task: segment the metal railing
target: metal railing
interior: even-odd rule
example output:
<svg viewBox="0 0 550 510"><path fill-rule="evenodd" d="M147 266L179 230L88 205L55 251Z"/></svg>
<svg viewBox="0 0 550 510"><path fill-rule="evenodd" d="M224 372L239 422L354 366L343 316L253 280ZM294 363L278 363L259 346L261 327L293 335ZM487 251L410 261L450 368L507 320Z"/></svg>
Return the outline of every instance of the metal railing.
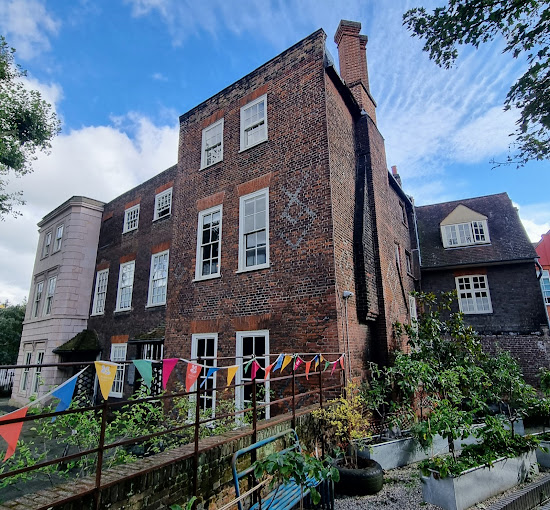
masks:
<svg viewBox="0 0 550 510"><path fill-rule="evenodd" d="M262 403L258 401L259 386L265 383L267 379L256 379L239 384L234 382L226 388L235 396L237 391L244 392L244 388L250 387L252 405L212 416L202 416L201 395L205 391L198 380L193 391L174 391L132 400L108 399L97 405L89 405L58 412L53 412L46 408L37 413L20 418L2 420L1 425L16 423L25 423L90 412L99 424L99 434L97 446L70 453L66 449L61 456L0 473L0 481L15 476L40 470L53 465L64 465L86 456L96 455L95 468L95 485L55 503L66 503L93 493L96 509L101 508L101 491L115 483L134 476L121 477L115 482L102 483L105 455L117 448L125 448L157 438L187 431L191 440L175 445L193 444L193 449L176 460L193 457L193 495L199 497L198 490L199 456L209 450L216 447L221 443L201 448L200 440L206 426L214 428L217 423L234 419L233 429L238 432L231 435L231 442L250 436L252 444L258 440L258 432L271 426L274 419L281 414L290 414L291 427L296 428L297 418L312 411L312 407L322 407L328 395L333 396L340 393L345 384L345 371L338 365L334 371L324 371L321 366L307 375L301 371L296 371L292 362L283 374L269 374L270 392L277 394L277 398ZM166 420L170 426L162 430L136 437L117 439L111 442L105 440L110 418L117 407L142 405L148 403L161 403L167 418L176 399L189 398L195 408L181 425L174 425L174 421ZM65 369L93 365L93 361L72 363L8 366L0 366L0 370L20 370L52 367ZM217 362L222 364L234 361L234 357L218 357ZM265 411L269 407L275 416L263 420ZM145 474L162 466L156 465L138 473ZM341 353L322 353L327 357L339 356ZM295 353L305 357L317 354ZM200 364L201 358L192 361ZM219 369L227 368L218 364Z"/></svg>

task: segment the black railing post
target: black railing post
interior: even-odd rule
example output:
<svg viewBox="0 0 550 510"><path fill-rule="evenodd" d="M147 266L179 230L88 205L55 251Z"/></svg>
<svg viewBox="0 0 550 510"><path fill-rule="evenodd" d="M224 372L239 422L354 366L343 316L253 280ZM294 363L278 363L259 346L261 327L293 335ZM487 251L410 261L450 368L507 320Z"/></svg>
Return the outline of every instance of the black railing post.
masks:
<svg viewBox="0 0 550 510"><path fill-rule="evenodd" d="M252 435L251 444L256 443L257 441L257 388L256 381L255 377L252 381ZM253 503L258 503L259 507L259 510L261 510L261 495L260 493L261 489L259 489L253 493ZM256 449L251 451L251 464L255 463L257 459L257 453ZM252 471L251 476L250 483L252 487L256 485L256 479Z"/></svg>
<svg viewBox="0 0 550 510"><path fill-rule="evenodd" d="M320 366L319 375L319 401L320 409L324 408L323 407L323 387L322 374L322 370ZM326 456L325 455L325 438L324 434L321 434L321 445L322 457Z"/></svg>
<svg viewBox="0 0 550 510"><path fill-rule="evenodd" d="M195 413L194 436L194 462L193 485L193 494L198 500L198 481L199 459L199 449L200 427L200 410L201 404L200 400L201 396L200 391L201 385L200 374L196 382L196 402ZM198 357L196 364L200 364L201 359ZM196 509L196 500L192 507Z"/></svg>
<svg viewBox="0 0 550 510"><path fill-rule="evenodd" d="M98 509L100 508L101 498L101 481L103 458L105 437L107 414L108 404L105 398L103 402L101 421L100 436L99 440L97 457L96 474L95 508Z"/></svg>
<svg viewBox="0 0 550 510"><path fill-rule="evenodd" d="M296 387L295 368L294 370L295 363L293 358L292 375L292 427L295 431L296 427L296 401L295 397L296 393Z"/></svg>

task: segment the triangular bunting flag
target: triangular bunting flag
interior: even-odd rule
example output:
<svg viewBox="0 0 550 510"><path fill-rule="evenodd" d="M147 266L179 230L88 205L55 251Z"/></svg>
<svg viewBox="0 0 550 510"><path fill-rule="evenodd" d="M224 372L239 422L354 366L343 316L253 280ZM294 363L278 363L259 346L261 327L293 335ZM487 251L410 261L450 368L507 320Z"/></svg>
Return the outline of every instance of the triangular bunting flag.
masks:
<svg viewBox="0 0 550 510"><path fill-rule="evenodd" d="M340 365L343 370L344 368L344 356L341 356L340 359Z"/></svg>
<svg viewBox="0 0 550 510"><path fill-rule="evenodd" d="M252 365L251 380L254 380L256 377L258 369L261 368L260 364L255 360L254 359Z"/></svg>
<svg viewBox="0 0 550 510"><path fill-rule="evenodd" d="M219 368L211 367L208 370L206 377L205 377L200 386L201 386L201 388L205 386L208 378L219 370Z"/></svg>
<svg viewBox="0 0 550 510"><path fill-rule="evenodd" d="M331 364L328 361L324 360L325 363L323 371L326 371L328 367Z"/></svg>
<svg viewBox="0 0 550 510"><path fill-rule="evenodd" d="M0 436L2 436L8 444L7 450L3 462L9 459L15 452L23 424L23 422L17 422L6 425L0 425ZM8 420L25 417L27 413L28 407L24 407L13 412L0 417L0 421Z"/></svg>
<svg viewBox="0 0 550 510"><path fill-rule="evenodd" d="M112 388L113 383L115 378L118 366L116 363L109 362L105 361L96 361L94 362L101 391L104 400L107 400Z"/></svg>
<svg viewBox="0 0 550 510"><path fill-rule="evenodd" d="M163 359L162 382L163 389L166 389L167 384L169 377L175 366L179 360L179 358L171 358L167 359Z"/></svg>
<svg viewBox="0 0 550 510"><path fill-rule="evenodd" d="M246 373L248 370L250 366L254 360L255 359L252 359L248 361L244 366L243 372Z"/></svg>
<svg viewBox="0 0 550 510"><path fill-rule="evenodd" d="M309 361L305 363L305 368L306 380L310 379L309 378L309 374L312 362L313 361Z"/></svg>
<svg viewBox="0 0 550 510"><path fill-rule="evenodd" d="M286 366L290 363L293 358L293 356L289 355L285 355L284 358L284 360L282 364L281 371L282 372Z"/></svg>
<svg viewBox="0 0 550 510"><path fill-rule="evenodd" d="M304 363L302 359L299 357L297 357L294 366L294 371L295 371Z"/></svg>
<svg viewBox="0 0 550 510"><path fill-rule="evenodd" d="M265 379L267 379L269 375L270 372L274 366L274 362L273 364L268 365L265 370Z"/></svg>
<svg viewBox="0 0 550 510"><path fill-rule="evenodd" d="M229 386L231 383L239 367L237 366L231 366L229 367L228 368L227 378L227 382L226 386Z"/></svg>
<svg viewBox="0 0 550 510"><path fill-rule="evenodd" d="M59 412L67 410L71 404L77 380L79 374L76 374L57 388L52 392L52 397L60 398L60 401L55 409L55 412ZM55 415L51 420L52 424L56 419Z"/></svg>
<svg viewBox="0 0 550 510"><path fill-rule="evenodd" d="M273 369L274 371L280 368L281 368L284 357L284 356L281 352L277 358L274 365L275 365Z"/></svg>
<svg viewBox="0 0 550 510"><path fill-rule="evenodd" d="M133 363L143 379L143 383L149 388L151 388L152 378L152 360L133 360Z"/></svg>
<svg viewBox="0 0 550 510"><path fill-rule="evenodd" d="M332 363L332 366L331 375L333 375L336 367L338 363L338 361L336 361Z"/></svg>
<svg viewBox="0 0 550 510"><path fill-rule="evenodd" d="M314 364L314 369L316 370L320 363L320 355L316 355L314 359L315 365Z"/></svg>
<svg viewBox="0 0 550 510"><path fill-rule="evenodd" d="M192 387L198 378L200 374L202 367L194 363L189 362L187 367L186 378L186 391L189 392L191 391Z"/></svg>

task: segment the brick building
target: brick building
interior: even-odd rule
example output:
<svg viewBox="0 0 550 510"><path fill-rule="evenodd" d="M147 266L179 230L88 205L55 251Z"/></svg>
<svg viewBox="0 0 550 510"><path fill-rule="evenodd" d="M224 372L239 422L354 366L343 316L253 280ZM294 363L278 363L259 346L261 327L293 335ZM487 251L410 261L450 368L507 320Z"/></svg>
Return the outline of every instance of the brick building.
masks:
<svg viewBox="0 0 550 510"><path fill-rule="evenodd" d="M545 234L543 234L540 241L536 244L535 248L538 256L540 257L538 262L539 262L541 269L540 283L548 318L550 315L550 231Z"/></svg>

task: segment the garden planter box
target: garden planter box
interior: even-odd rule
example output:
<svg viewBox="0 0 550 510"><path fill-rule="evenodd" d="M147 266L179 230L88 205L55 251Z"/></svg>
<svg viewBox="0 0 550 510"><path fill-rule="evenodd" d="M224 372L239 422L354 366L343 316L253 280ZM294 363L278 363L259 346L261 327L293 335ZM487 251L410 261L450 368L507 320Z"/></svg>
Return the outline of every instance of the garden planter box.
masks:
<svg viewBox="0 0 550 510"><path fill-rule="evenodd" d="M433 472L429 477L421 476L424 501L438 506L446 510L463 510L490 497L500 493L524 481L532 468L538 472L537 462L535 452L533 451L514 458L503 458L495 461L491 468L485 466L473 468L462 473L458 477L435 478Z"/></svg>
<svg viewBox="0 0 550 510"><path fill-rule="evenodd" d="M550 441L544 441L542 439L539 446L548 450L547 452L543 451L541 448L537 448L536 453L537 462L543 467L550 468Z"/></svg>

